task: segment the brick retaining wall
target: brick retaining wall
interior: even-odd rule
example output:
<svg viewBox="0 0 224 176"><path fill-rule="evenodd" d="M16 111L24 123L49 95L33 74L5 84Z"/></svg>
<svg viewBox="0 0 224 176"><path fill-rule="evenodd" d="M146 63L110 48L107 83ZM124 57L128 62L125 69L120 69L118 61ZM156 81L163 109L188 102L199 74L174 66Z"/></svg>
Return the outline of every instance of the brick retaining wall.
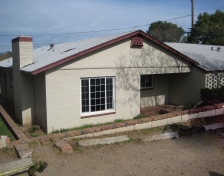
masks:
<svg viewBox="0 0 224 176"><path fill-rule="evenodd" d="M224 120L224 103L220 103L213 106L209 106L203 107L197 109L187 110L169 113L161 115L150 116L150 117L126 121L112 124L107 124L95 127L77 130L73 130L66 132L54 134L50 134L31 138L30 139L25 136L22 131L14 122L4 109L0 105L0 112L5 119L8 124L11 128L11 129L18 139L17 141L13 141L13 143L26 142L34 141L41 142L46 142L51 140L55 140L67 138L74 138L91 137L121 132L151 128L172 124L176 123L185 122L192 119L214 116L220 117Z"/></svg>

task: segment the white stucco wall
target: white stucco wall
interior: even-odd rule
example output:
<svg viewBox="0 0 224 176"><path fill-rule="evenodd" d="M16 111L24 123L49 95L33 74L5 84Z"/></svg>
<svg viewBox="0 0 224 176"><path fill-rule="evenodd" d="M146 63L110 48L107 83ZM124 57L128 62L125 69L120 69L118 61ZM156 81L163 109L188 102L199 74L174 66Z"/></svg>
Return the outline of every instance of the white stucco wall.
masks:
<svg viewBox="0 0 224 176"><path fill-rule="evenodd" d="M5 100L10 103L13 103L14 100L13 99L14 95L13 97L14 92L13 94L12 78L13 76L12 69L8 69L2 68L0 71L1 92L1 97ZM5 75L6 77L6 81L5 80ZM6 83L6 87L5 84L5 82Z"/></svg>
<svg viewBox="0 0 224 176"><path fill-rule="evenodd" d="M12 48L13 66L13 75L14 93L14 98L15 112L15 116L20 123L22 124L23 120L22 119L22 112L21 95L21 81L20 70L20 66L19 47L19 43L14 43L12 44Z"/></svg>
<svg viewBox="0 0 224 176"><path fill-rule="evenodd" d="M115 98L115 114L86 118L82 119L81 116L80 86L80 77L94 77L115 76L115 70L101 69L100 71L95 69L89 69L87 70L76 70L75 72L71 70L66 70L53 72L46 75L46 84L47 106L48 132L56 129L65 128L69 128L86 124L92 124L103 123L115 120L116 119L130 119L139 114L139 102L140 100L139 91L137 91L139 85L138 85L135 77L130 78L136 86L136 91L131 90L127 90L120 87L120 80L117 78L115 78L116 89Z"/></svg>
<svg viewBox="0 0 224 176"><path fill-rule="evenodd" d="M200 101L200 92L201 88L205 88L205 73L198 69L194 67L192 67L191 73L173 74L171 75L170 80L170 103L178 105L184 105L189 103L194 104Z"/></svg>
<svg viewBox="0 0 224 176"><path fill-rule="evenodd" d="M112 68L131 68L135 69L135 72L141 74L160 74L171 73L190 72L191 64L184 60L169 52L164 49L161 49L161 47L149 42L145 43L143 47L139 49L130 48L131 44L131 40L127 40L121 43L100 50L92 54L73 61L62 69L77 69L100 68L105 68L103 69Z"/></svg>
<svg viewBox="0 0 224 176"><path fill-rule="evenodd" d="M21 75L21 97L22 119L22 124L25 125L30 125L34 123L35 121L35 116L34 99L34 84L33 75L25 73L22 72Z"/></svg>
<svg viewBox="0 0 224 176"><path fill-rule="evenodd" d="M45 72L38 74L34 76L34 87L35 93L34 97L35 101L35 122L36 124L41 126L41 128L45 131L47 131L47 126L46 109L46 97L45 80Z"/></svg>
<svg viewBox="0 0 224 176"><path fill-rule="evenodd" d="M153 88L151 89L146 89L141 90L141 107L144 107L153 106L167 104L169 101L170 78L170 74L154 74L153 77Z"/></svg>
<svg viewBox="0 0 224 176"><path fill-rule="evenodd" d="M14 42L16 43L12 43L13 63L13 75L14 95L15 115L16 117L22 125L31 125L34 121L34 117L35 113L34 108L34 85L33 76L30 74L19 71L22 67L33 62L33 46L32 42Z"/></svg>
<svg viewBox="0 0 224 176"><path fill-rule="evenodd" d="M109 122L118 119L130 119L139 114L140 112L140 74L161 74L187 72L190 72L190 64L185 61L183 61L172 54L164 51L159 51L159 47L155 45L150 46L145 43L143 49L134 49L130 48L130 39L115 45L101 50L90 55L74 60L70 62L46 71L46 91L47 123L48 125L47 132L58 129L75 127L91 123L95 124ZM80 78L89 77L103 77L105 76L111 76L115 77L115 82L116 86L115 93L115 114L106 115L86 118L81 118L80 85ZM155 84L157 88L152 92L160 94L165 97L162 101L167 102L169 89L168 84L167 75L163 76L155 76L156 80ZM158 82L160 78L162 82Z"/></svg>

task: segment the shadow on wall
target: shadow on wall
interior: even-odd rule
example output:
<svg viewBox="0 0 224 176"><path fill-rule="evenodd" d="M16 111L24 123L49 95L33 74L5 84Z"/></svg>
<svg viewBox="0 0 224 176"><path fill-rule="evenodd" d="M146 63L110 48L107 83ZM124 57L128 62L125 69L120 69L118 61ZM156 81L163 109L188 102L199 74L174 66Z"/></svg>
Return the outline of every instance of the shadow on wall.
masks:
<svg viewBox="0 0 224 176"><path fill-rule="evenodd" d="M223 174L221 174L214 172L209 172L209 175L212 176L224 176Z"/></svg>
<svg viewBox="0 0 224 176"><path fill-rule="evenodd" d="M156 74L177 73L181 73L184 65L181 61L175 58L169 53L161 52L163 51L158 52L159 50L153 47L146 47L148 48L136 49L132 49L128 55L121 55L115 63L116 67L116 73L117 81L116 90L124 91L129 95L119 101L124 104L128 103L131 101L136 101L139 106L140 96L140 76L146 74ZM150 101L154 101L154 104L159 105L162 97L153 95L155 96Z"/></svg>
<svg viewBox="0 0 224 176"><path fill-rule="evenodd" d="M162 105L166 103L166 96L164 95L157 95L151 96L151 95L149 96L145 96L144 99L141 95L141 105L140 103L141 107L155 106Z"/></svg>

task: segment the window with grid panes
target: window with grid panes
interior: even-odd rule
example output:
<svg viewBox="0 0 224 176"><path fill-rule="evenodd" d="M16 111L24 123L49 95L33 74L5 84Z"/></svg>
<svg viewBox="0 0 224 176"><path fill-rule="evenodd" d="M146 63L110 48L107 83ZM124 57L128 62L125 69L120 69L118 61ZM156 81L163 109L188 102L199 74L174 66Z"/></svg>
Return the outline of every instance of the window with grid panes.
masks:
<svg viewBox="0 0 224 176"><path fill-rule="evenodd" d="M114 93L113 86L114 78L112 77L106 77L102 78L85 78L81 79L81 90L82 96L81 94L82 101L81 99L82 107L82 113L95 112L100 111L113 110L114 108Z"/></svg>
<svg viewBox="0 0 224 176"><path fill-rule="evenodd" d="M152 75L141 75L141 89L153 88L153 80Z"/></svg>

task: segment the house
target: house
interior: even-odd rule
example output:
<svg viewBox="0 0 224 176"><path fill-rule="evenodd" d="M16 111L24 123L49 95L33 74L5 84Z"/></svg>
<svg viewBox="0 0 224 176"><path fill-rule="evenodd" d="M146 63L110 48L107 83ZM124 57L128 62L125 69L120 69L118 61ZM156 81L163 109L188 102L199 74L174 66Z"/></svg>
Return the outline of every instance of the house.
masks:
<svg viewBox="0 0 224 176"><path fill-rule="evenodd" d="M108 36L73 42L57 44L53 44L33 50L32 37L21 36L12 40L12 47L13 57L0 62L0 69L2 96L5 100L14 104L16 117L22 125L38 124L45 132L49 133L56 129L77 127L86 124L92 124L109 122L118 119L128 119L132 118L140 113L140 107L145 107L155 105L160 105L169 103L176 104L197 103L200 99L199 89L206 87L212 87L214 84L209 82L215 75L217 80L221 79L222 73L216 71L222 71L224 62L222 50L218 51L211 50L208 46L201 47L200 52L202 57L198 58L196 54L193 56L187 53L190 49L190 44L163 43L157 40L140 30L136 31L123 33ZM195 49L202 46L203 45L192 45ZM212 60L206 56L211 52ZM189 46L187 51L185 45ZM213 63L214 67L208 64ZM216 65L213 61L217 61Z"/></svg>

